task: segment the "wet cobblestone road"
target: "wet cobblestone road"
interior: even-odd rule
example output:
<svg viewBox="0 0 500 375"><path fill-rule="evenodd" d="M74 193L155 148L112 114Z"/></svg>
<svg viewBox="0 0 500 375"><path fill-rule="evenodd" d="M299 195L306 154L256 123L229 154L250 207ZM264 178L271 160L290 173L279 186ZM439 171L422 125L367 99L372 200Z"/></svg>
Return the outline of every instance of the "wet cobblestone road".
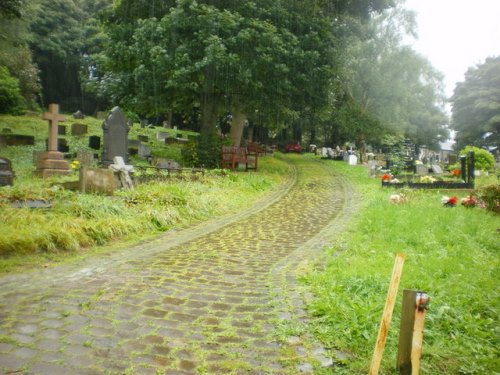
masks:
<svg viewBox="0 0 500 375"><path fill-rule="evenodd" d="M308 158L292 157L293 178L278 192L244 213L177 232L173 231L153 241L80 263L32 273L7 276L0 279L0 373L37 374L283 374L312 373L312 367L320 362L328 363L323 350L301 337L277 340L275 328L283 321L306 318L296 277L303 265L313 259L332 235L341 228L344 215L351 210L350 188L334 173L330 165ZM317 356L311 360L311 352Z"/></svg>

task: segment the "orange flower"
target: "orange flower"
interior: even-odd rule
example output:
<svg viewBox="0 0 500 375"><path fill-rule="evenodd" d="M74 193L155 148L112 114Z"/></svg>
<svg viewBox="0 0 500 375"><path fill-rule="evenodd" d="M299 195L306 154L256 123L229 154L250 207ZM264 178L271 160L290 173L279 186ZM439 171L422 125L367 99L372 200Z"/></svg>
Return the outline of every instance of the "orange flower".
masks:
<svg viewBox="0 0 500 375"><path fill-rule="evenodd" d="M381 180L384 181L390 181L392 177L390 174L385 174L381 176Z"/></svg>

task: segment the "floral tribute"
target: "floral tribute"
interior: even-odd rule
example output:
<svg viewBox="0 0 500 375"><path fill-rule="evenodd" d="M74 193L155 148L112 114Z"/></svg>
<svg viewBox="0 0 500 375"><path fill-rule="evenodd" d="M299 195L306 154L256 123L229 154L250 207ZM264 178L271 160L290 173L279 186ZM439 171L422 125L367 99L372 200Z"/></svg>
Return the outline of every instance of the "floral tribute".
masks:
<svg viewBox="0 0 500 375"><path fill-rule="evenodd" d="M450 172L453 177L458 177L456 178L460 177L461 173L462 172L458 169L454 169L450 171Z"/></svg>
<svg viewBox="0 0 500 375"><path fill-rule="evenodd" d="M446 196L443 196L441 200L441 201L445 207L455 207L458 201L458 198L455 196L450 197Z"/></svg>
<svg viewBox="0 0 500 375"><path fill-rule="evenodd" d="M481 203L479 199L477 198L472 194L471 193L468 197L462 198L461 203L461 205L467 208L473 208L471 207L481 206Z"/></svg>
<svg viewBox="0 0 500 375"><path fill-rule="evenodd" d="M392 177L391 175L386 173L387 174L383 174L381 177L381 180L384 181L389 181L393 178Z"/></svg>

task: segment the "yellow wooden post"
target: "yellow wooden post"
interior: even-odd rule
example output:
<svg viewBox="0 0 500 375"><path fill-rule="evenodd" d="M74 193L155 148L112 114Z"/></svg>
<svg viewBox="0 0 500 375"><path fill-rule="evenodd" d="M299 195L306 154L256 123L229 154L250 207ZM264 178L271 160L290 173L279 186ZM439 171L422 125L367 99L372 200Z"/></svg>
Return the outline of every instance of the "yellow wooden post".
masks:
<svg viewBox="0 0 500 375"><path fill-rule="evenodd" d="M379 370L384 350L388 332L396 299L398 289L402 273L405 255L404 254L398 253L395 260L389 288L381 321L380 324L378 335L368 375L377 375Z"/></svg>

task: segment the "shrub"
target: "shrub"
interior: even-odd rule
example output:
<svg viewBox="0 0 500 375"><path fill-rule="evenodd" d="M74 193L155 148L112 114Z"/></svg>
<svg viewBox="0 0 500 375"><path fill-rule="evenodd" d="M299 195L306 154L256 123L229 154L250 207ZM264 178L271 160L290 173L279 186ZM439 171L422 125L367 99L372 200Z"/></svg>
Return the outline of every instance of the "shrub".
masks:
<svg viewBox="0 0 500 375"><path fill-rule="evenodd" d="M480 188L478 191L478 195L480 199L484 202L487 210L494 212L498 214L500 213L500 184L491 184Z"/></svg>
<svg viewBox="0 0 500 375"><path fill-rule="evenodd" d="M22 114L23 103L23 99L20 93L19 83L17 79L11 76L7 68L0 65L0 113L18 114Z"/></svg>
<svg viewBox="0 0 500 375"><path fill-rule="evenodd" d="M466 156L468 152L473 151L474 153L474 158L475 162L474 165L476 170L484 170L484 171L493 169L495 164L495 160L492 154L486 150L473 146L467 146L458 153L462 156Z"/></svg>

